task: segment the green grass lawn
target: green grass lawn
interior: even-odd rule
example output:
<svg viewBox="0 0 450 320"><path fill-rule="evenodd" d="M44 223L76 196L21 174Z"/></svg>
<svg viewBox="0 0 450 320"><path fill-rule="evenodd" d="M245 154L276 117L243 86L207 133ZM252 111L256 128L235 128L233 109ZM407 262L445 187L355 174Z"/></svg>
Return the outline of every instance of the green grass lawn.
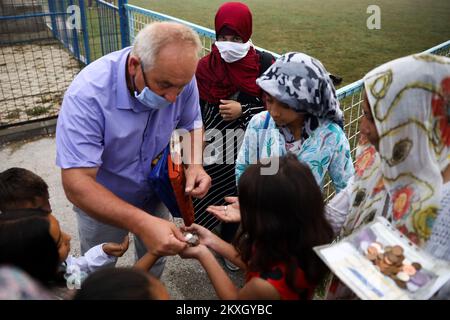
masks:
<svg viewBox="0 0 450 320"><path fill-rule="evenodd" d="M278 53L293 51L301 51L320 59L329 71L344 76L344 85L357 80L376 66L395 58L422 51L450 39L450 1L444 0L250 0L245 2L253 12L253 41L256 45ZM213 0L128 0L132 4L167 14L213 29L215 12L223 1ZM366 21L369 16L366 12L367 7L372 4L378 5L381 9L381 30L367 30Z"/></svg>

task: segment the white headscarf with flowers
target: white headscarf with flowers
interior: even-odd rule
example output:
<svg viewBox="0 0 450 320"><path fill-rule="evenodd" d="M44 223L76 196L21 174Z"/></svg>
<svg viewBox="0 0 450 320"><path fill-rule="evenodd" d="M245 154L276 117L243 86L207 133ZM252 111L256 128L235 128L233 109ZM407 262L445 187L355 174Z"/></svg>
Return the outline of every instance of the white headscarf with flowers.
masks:
<svg viewBox="0 0 450 320"><path fill-rule="evenodd" d="M415 243L422 245L428 240L441 203L443 180L441 173L450 162L450 58L427 54L419 54L398 59L385 64L369 72L364 78L364 85L379 137L379 154L373 154L374 148L366 145L359 152L356 165L355 187L352 200L352 207L344 228L344 233L348 233L360 225L385 211L396 227Z"/></svg>

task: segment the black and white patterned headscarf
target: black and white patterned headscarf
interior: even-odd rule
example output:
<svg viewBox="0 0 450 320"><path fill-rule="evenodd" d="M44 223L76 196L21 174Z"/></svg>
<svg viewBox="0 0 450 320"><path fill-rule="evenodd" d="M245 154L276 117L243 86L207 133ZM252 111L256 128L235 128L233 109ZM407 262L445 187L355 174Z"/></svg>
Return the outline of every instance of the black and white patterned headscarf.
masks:
<svg viewBox="0 0 450 320"><path fill-rule="evenodd" d="M305 54L296 52L291 52L283 55L255 81L265 91L276 99L288 105L294 110L301 113L306 113L304 127L302 135L306 139L319 125L321 119L328 119L338 124L343 128L343 113L340 108L333 83L328 73L320 61Z"/></svg>

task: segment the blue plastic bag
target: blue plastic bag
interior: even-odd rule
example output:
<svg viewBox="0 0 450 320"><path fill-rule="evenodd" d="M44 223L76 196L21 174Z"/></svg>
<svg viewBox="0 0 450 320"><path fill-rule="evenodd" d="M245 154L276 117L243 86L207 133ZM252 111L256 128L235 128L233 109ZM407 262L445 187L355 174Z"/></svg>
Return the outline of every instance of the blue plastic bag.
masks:
<svg viewBox="0 0 450 320"><path fill-rule="evenodd" d="M169 179L168 166L168 159L170 152L170 143L164 150L162 155L156 164L152 169L149 175L149 182L152 188L157 196L165 205L174 217L181 217L181 215L174 192L171 183Z"/></svg>

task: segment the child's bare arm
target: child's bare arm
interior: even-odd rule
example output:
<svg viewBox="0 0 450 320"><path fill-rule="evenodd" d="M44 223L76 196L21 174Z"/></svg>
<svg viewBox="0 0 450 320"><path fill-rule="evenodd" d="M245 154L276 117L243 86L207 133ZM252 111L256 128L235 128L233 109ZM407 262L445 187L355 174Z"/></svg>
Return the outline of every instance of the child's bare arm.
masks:
<svg viewBox="0 0 450 320"><path fill-rule="evenodd" d="M239 254L233 245L217 237L217 241L212 242L210 246L209 247L223 257L229 260L238 267L243 270L246 270L247 268L246 264L242 261Z"/></svg>
<svg viewBox="0 0 450 320"><path fill-rule="evenodd" d="M214 256L208 248L202 244L192 247L188 247L179 254L183 258L195 258L200 262L207 273L216 292L217 296L221 299L228 300L232 300L237 299L238 295L238 290L231 280L227 274L222 268Z"/></svg>
<svg viewBox="0 0 450 320"><path fill-rule="evenodd" d="M146 254L137 261L133 267L133 268L145 271L146 273L152 267L158 258L159 257L149 252L146 253Z"/></svg>

